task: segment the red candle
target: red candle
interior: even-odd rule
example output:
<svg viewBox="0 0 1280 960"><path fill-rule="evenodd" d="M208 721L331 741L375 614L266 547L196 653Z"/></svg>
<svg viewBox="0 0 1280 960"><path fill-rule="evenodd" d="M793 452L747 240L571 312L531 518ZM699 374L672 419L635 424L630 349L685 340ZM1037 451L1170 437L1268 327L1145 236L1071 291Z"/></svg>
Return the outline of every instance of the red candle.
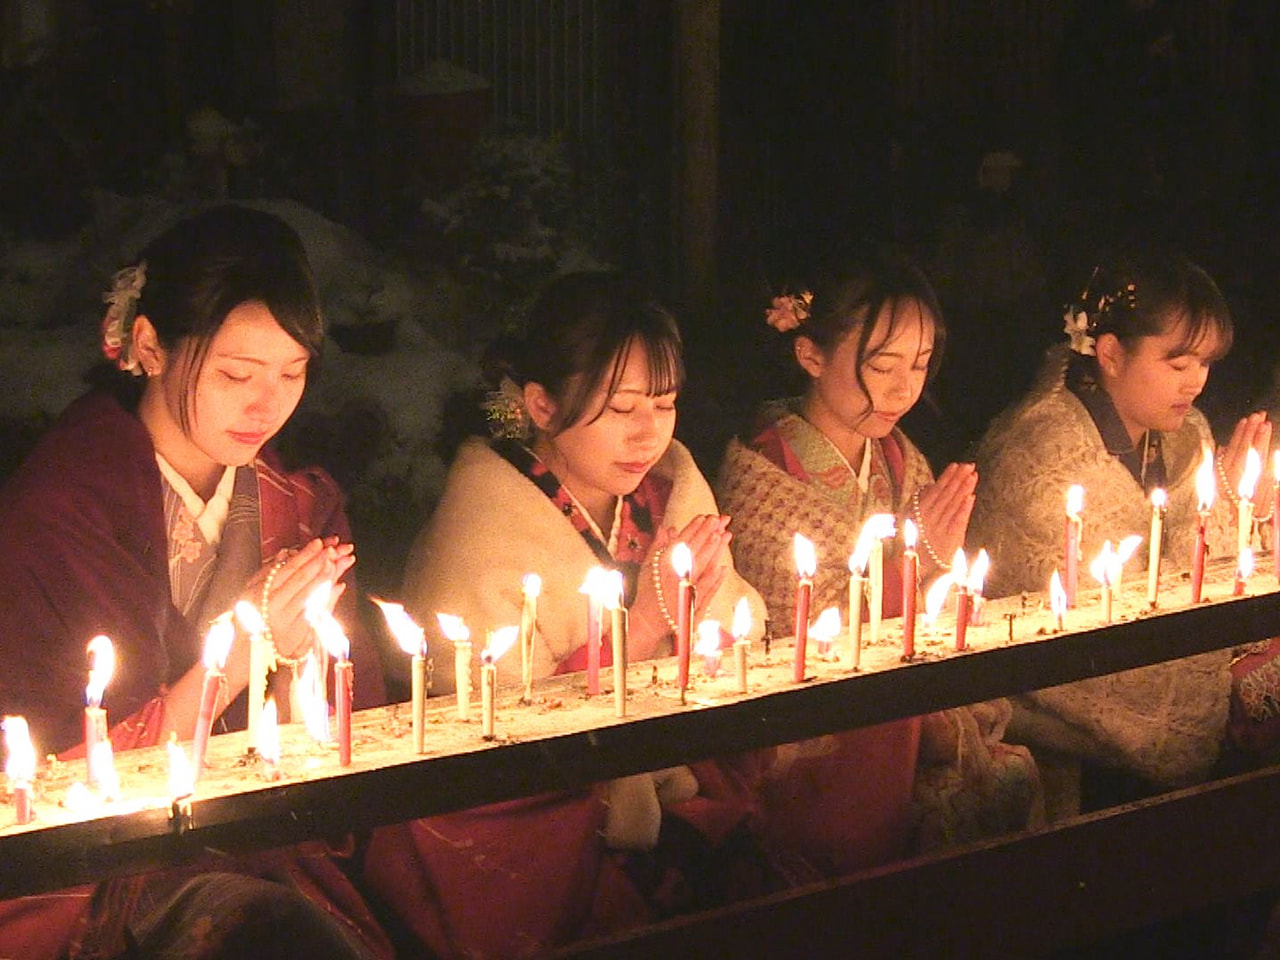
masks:
<svg viewBox="0 0 1280 960"><path fill-rule="evenodd" d="M235 636L235 627L229 613L216 619L211 625L204 644L203 662L205 669L200 706L193 739L192 762L193 779L198 780L201 774L213 723L217 713L217 703L225 681L224 666Z"/></svg>
<svg viewBox="0 0 1280 960"><path fill-rule="evenodd" d="M339 756L340 766L347 766L351 763L352 728L353 663L348 659L335 661L334 666L335 693L337 720L337 729Z"/></svg>
<svg viewBox="0 0 1280 960"><path fill-rule="evenodd" d="M794 538L794 551L798 577L795 607L794 631L796 643L793 679L797 682L803 682L806 671L806 652L809 612L812 595L813 583L812 578L816 572L816 557L813 543L797 532Z"/></svg>
<svg viewBox="0 0 1280 960"><path fill-rule="evenodd" d="M972 595L967 586L957 584L955 642L955 651L963 651L966 647L966 635L972 607Z"/></svg>
<svg viewBox="0 0 1280 960"><path fill-rule="evenodd" d="M912 520L908 519L903 522L903 535L905 546L902 562L903 628L903 659L911 659L914 655L914 643L918 580L918 556L915 548L917 537L917 528Z"/></svg>
<svg viewBox="0 0 1280 960"><path fill-rule="evenodd" d="M1197 530L1193 551L1191 578L1191 603L1199 603L1201 598L1207 546L1206 539L1209 515L1216 492L1216 483L1212 450L1206 445L1203 450L1201 466L1197 469L1195 482L1199 504L1199 514Z"/></svg>
<svg viewBox="0 0 1280 960"><path fill-rule="evenodd" d="M1081 513L1083 508L1084 488L1079 485L1072 485L1067 491L1064 555L1066 574L1064 587L1069 607L1074 607L1076 603L1081 555L1082 522Z"/></svg>
<svg viewBox="0 0 1280 960"><path fill-rule="evenodd" d="M678 664L678 685L683 703L688 684L691 649L692 618L693 614L692 555L691 549L684 543L677 543L671 550L671 564L680 580L677 597L676 634L676 641Z"/></svg>

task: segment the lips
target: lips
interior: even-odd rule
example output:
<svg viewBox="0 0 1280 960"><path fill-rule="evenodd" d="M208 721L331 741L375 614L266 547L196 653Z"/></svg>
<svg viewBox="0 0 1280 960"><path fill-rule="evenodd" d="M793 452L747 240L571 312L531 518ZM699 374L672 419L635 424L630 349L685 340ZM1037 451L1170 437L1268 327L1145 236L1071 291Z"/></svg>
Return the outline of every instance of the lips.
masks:
<svg viewBox="0 0 1280 960"><path fill-rule="evenodd" d="M620 462L615 465L624 472L631 474L638 474L642 475L647 472L650 467L650 460L635 462Z"/></svg>
<svg viewBox="0 0 1280 960"><path fill-rule="evenodd" d="M265 442L268 436L266 431L249 433L235 432L229 432L229 436L238 443L250 446L258 446Z"/></svg>

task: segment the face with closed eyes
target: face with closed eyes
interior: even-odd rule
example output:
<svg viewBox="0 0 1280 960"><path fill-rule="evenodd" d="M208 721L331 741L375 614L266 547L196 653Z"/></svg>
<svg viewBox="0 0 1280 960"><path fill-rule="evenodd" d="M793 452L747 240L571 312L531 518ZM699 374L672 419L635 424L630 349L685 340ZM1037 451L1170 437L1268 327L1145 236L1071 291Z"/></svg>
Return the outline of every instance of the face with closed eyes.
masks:
<svg viewBox="0 0 1280 960"><path fill-rule="evenodd" d="M150 377L139 410L157 449L198 492L207 489L210 477L215 485L224 467L251 464L265 443L278 432L296 409L305 387L310 353L281 327L267 307L259 302L248 302L233 308L210 341L202 361L197 359L194 341L180 341L170 353L157 345L139 353Z"/></svg>
<svg viewBox="0 0 1280 960"><path fill-rule="evenodd" d="M862 326L857 324L827 353L803 335L796 340L796 357L811 379L804 403L805 416L842 450L858 448L867 439L884 438L919 399L928 376L930 358L934 351L935 319L918 301L907 300L886 305L879 314L863 355L857 355Z"/></svg>
<svg viewBox="0 0 1280 960"><path fill-rule="evenodd" d="M576 423L556 433L545 432L555 414L556 402L537 384L526 385L526 403L539 431L534 443L535 452L593 515L607 512L616 498L633 492L670 446L676 421L676 393L652 394L647 349L637 340L624 347L621 375L616 390L609 396L607 383L600 384L586 405L586 414Z"/></svg>

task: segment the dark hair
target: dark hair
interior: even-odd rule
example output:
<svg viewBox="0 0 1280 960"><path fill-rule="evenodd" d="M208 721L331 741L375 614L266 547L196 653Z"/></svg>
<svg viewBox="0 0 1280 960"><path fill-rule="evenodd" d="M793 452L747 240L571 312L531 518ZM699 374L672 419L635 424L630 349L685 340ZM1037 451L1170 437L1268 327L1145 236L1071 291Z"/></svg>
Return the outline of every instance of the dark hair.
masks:
<svg viewBox="0 0 1280 960"><path fill-rule="evenodd" d="M164 349L171 352L185 339L195 347L182 374L185 400L180 414L183 430L188 429L191 387L201 370L208 347L231 311L247 302L263 302L283 330L310 353L309 374L313 374L322 352L324 333L318 295L302 241L293 229L273 214L243 206L225 203L179 221L149 243L139 256L146 264L146 280L138 304L138 315L147 315Z"/></svg>
<svg viewBox="0 0 1280 960"><path fill-rule="evenodd" d="M674 317L634 280L616 271L583 271L562 275L546 286L530 308L523 337L518 341L504 341L491 351L488 365L491 378L506 374L519 386L532 382L540 384L558 404L551 432L557 433L582 421L590 412L586 404L603 383L608 399L617 391L631 348L642 344L647 354L649 395L656 396L679 390L685 377L680 336ZM582 377L577 384L569 383L575 377Z"/></svg>
<svg viewBox="0 0 1280 960"><path fill-rule="evenodd" d="M875 356L868 349L879 317L887 311L888 327L883 343L887 344L907 321L902 310L903 306L915 304L932 319L934 330L934 346L928 362L927 379L931 381L939 370L946 339L944 319L935 291L924 271L908 258L890 249L874 247L843 266L829 272L813 287L809 315L792 333L809 339L827 356L848 336L856 330L857 342L855 375L860 388L867 390L862 375L862 364Z"/></svg>
<svg viewBox="0 0 1280 960"><path fill-rule="evenodd" d="M1225 297L1207 272L1180 254L1168 250L1135 248L1115 252L1103 257L1093 273L1081 297L1080 307L1089 315L1090 335L1114 334L1127 349L1136 339L1167 333L1174 323L1185 322L1185 334L1174 355L1189 353L1212 335L1217 339L1216 360L1229 352L1233 339L1233 324Z"/></svg>

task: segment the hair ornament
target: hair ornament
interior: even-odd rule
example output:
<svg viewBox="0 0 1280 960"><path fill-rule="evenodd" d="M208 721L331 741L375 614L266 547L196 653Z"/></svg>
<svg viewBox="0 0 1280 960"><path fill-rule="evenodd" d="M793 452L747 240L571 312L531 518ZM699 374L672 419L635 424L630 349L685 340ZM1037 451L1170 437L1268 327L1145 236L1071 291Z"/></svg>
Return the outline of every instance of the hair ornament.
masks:
<svg viewBox="0 0 1280 960"><path fill-rule="evenodd" d="M1070 341L1070 349L1079 354L1089 356L1095 355L1096 341L1099 327L1115 305L1120 303L1130 311L1136 310L1137 302L1135 283L1130 282L1113 292L1094 295L1092 289L1101 268L1095 267L1085 288L1077 302L1066 307L1064 314L1064 330Z"/></svg>
<svg viewBox="0 0 1280 960"><path fill-rule="evenodd" d="M132 326L137 313L137 304L146 281L146 262L142 261L137 264L120 270L113 277L111 289L103 294L103 302L109 305L101 325L102 349L107 359L114 361L118 368L137 376L142 374L141 364L134 354L132 339Z"/></svg>
<svg viewBox="0 0 1280 960"><path fill-rule="evenodd" d="M524 402L523 391L509 376L503 376L497 389L486 393L481 405L485 412L491 436L495 439L505 439L528 440L532 435L532 422Z"/></svg>
<svg viewBox="0 0 1280 960"><path fill-rule="evenodd" d="M765 312L766 322L780 332L788 332L798 327L809 318L813 294L809 290L798 294L784 294L773 298L771 305Z"/></svg>

